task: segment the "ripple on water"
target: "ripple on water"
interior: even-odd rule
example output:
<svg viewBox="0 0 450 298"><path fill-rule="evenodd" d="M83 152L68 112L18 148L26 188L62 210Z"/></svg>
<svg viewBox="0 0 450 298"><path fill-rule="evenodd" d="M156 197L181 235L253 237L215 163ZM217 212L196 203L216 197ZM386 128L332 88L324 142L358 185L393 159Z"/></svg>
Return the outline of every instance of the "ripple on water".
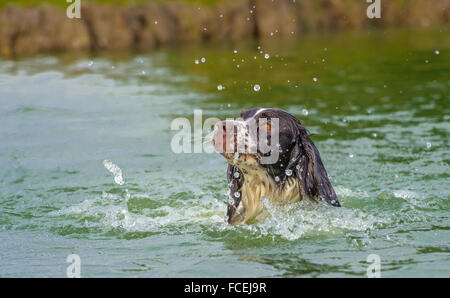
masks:
<svg viewBox="0 0 450 298"><path fill-rule="evenodd" d="M382 221L369 214L357 209L333 208L325 204L317 204L306 200L285 206L274 206L267 199L262 200L268 212L268 217L254 224L247 224L234 227L228 226L225 221L225 215L226 205L211 194L202 194L198 196L195 192L185 191L172 193L167 197L153 197L149 194L131 194L125 183L120 167L108 160L104 160L103 164L107 170L113 174L113 179L119 188L113 192L105 192L99 197L95 199L88 199L79 204L56 211L50 212L51 216L75 217L77 221L59 230L60 234L83 233L86 229L113 236L123 236L123 233L137 233L134 237L141 237L140 233L147 235L155 233L175 234L193 232L202 232L204 228L220 238L223 232L227 233L231 230L246 233L255 238L268 237L280 237L287 240L294 240L304 237L319 235L330 235L341 234L347 231L366 231L372 229ZM367 193L338 187L336 192L343 197L367 197Z"/></svg>
<svg viewBox="0 0 450 298"><path fill-rule="evenodd" d="M126 194L116 194L104 193L100 198L86 200L79 204L49 213L53 216L70 217L75 217L79 220L74 225L81 225L87 227L100 229L104 233L109 233L113 230L121 229L117 237L129 232L175 234L207 231L211 237L223 238L228 232L245 233L244 237L261 238L281 238L287 240L295 240L303 237L322 236L328 236L345 233L347 231L366 231L374 228L381 220L361 211L343 208L332 208L328 206L305 201L281 207L274 206L265 200L265 205L271 216L258 223L234 227L226 225L225 218L226 205L212 196L205 196L200 200L193 196L175 204L162 204L165 198L151 198L147 195L140 195L140 207L136 205L135 195L131 195L130 201L126 202Z"/></svg>
<svg viewBox="0 0 450 298"><path fill-rule="evenodd" d="M361 211L357 210L348 209L344 207L340 208L336 208L323 204L318 204L307 200L281 207L272 205L268 200L263 200L266 207L270 215L265 221L254 225L246 225L242 228L258 233L263 236L277 236L287 240L295 240L306 237L323 236L329 236L338 234L342 234L348 231L366 231L375 228L378 223L382 223L383 221Z"/></svg>

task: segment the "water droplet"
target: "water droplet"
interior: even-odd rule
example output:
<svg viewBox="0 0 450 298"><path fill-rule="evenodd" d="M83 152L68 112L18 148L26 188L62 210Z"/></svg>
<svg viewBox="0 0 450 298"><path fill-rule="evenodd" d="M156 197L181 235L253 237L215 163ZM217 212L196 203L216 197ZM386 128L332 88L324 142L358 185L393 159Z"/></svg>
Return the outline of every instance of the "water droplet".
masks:
<svg viewBox="0 0 450 298"><path fill-rule="evenodd" d="M217 87L217 90L222 91L224 88L220 83Z"/></svg>
<svg viewBox="0 0 450 298"><path fill-rule="evenodd" d="M253 88L255 92L258 92L260 89L260 85L256 84L255 84Z"/></svg>
<svg viewBox="0 0 450 298"><path fill-rule="evenodd" d="M201 59L202 64L203 63L207 62L206 61L206 60L203 56Z"/></svg>
<svg viewBox="0 0 450 298"><path fill-rule="evenodd" d="M239 157L239 153L237 151L236 153L235 151L234 156L233 162L236 163L237 162Z"/></svg>
<svg viewBox="0 0 450 298"><path fill-rule="evenodd" d="M307 116L309 113L310 112L306 109L303 109L302 112L303 115Z"/></svg>
<svg viewBox="0 0 450 298"><path fill-rule="evenodd" d="M287 176L291 176L292 174L292 170L288 169L285 171L285 172Z"/></svg>
<svg viewBox="0 0 450 298"><path fill-rule="evenodd" d="M236 54L239 52L236 50L233 51L235 55Z"/></svg>
<svg viewBox="0 0 450 298"><path fill-rule="evenodd" d="M265 59L269 59L270 57L270 56L267 52L264 56Z"/></svg>
<svg viewBox="0 0 450 298"><path fill-rule="evenodd" d="M281 181L279 180L281 179L277 176L275 176L274 180L277 182Z"/></svg>
<svg viewBox="0 0 450 298"><path fill-rule="evenodd" d="M270 36L273 36L275 34L272 32L270 32Z"/></svg>
<svg viewBox="0 0 450 298"><path fill-rule="evenodd" d="M439 50L435 50L434 54L435 52L435 55L439 55L440 53L440 51Z"/></svg>
<svg viewBox="0 0 450 298"><path fill-rule="evenodd" d="M195 59L194 63L197 64L199 64L199 60L197 59Z"/></svg>
<svg viewBox="0 0 450 298"><path fill-rule="evenodd" d="M372 133L372 135L375 139L377 137L377 133Z"/></svg>
<svg viewBox="0 0 450 298"><path fill-rule="evenodd" d="M431 143L429 142L426 143L426 147L427 149L431 148Z"/></svg>
<svg viewBox="0 0 450 298"><path fill-rule="evenodd" d="M154 21L155 26L157 23L158 25L158 21Z"/></svg>
<svg viewBox="0 0 450 298"><path fill-rule="evenodd" d="M317 82L318 80L315 76L313 79L314 82Z"/></svg>
<svg viewBox="0 0 450 298"><path fill-rule="evenodd" d="M239 172L235 172L234 175L235 178L239 178L240 175Z"/></svg>
<svg viewBox="0 0 450 298"><path fill-rule="evenodd" d="M353 154L349 154L349 158L353 158L355 156Z"/></svg>
<svg viewBox="0 0 450 298"><path fill-rule="evenodd" d="M234 195L237 199L238 198L240 197L240 193L239 192L235 192Z"/></svg>

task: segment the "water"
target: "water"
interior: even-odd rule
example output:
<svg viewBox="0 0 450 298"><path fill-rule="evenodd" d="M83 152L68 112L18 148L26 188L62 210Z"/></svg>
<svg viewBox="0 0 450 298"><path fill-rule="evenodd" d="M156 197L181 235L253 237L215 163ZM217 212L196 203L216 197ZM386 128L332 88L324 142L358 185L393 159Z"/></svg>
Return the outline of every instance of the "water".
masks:
<svg viewBox="0 0 450 298"><path fill-rule="evenodd" d="M449 138L450 42L448 30L435 31L396 31L335 34L327 36L308 36L297 41L254 41L226 46L219 44L185 46L181 49L167 48L150 53L65 54L0 61L0 277L37 276L65 277L68 254L76 253L81 257L81 276L245 277L289 276L334 277L339 276L366 277L368 254L380 255L382 277L415 276L450 277L449 164ZM330 208L305 202L280 208L265 203L272 216L262 223L233 227L225 225L226 177L224 159L216 154L175 154L170 149L170 141L175 132L170 130L171 120L186 116L193 122L193 109L202 109L204 117L236 117L243 108L258 107L280 107L296 115L311 131L343 208ZM204 63L192 63L203 56ZM261 87L258 93L253 88L257 83ZM271 54L268 60L259 52Z"/></svg>

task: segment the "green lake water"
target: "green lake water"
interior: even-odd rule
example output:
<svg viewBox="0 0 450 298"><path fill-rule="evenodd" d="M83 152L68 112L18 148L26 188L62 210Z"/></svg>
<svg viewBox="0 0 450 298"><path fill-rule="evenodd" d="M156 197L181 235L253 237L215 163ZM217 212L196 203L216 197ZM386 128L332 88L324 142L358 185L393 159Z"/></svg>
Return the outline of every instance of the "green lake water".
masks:
<svg viewBox="0 0 450 298"><path fill-rule="evenodd" d="M450 181L449 160L450 100L450 35L448 29L428 31L389 31L311 35L296 39L170 47L146 53L63 54L0 60L0 277L33 276L66 277L67 255L74 253L81 257L81 277L365 277L370 253L380 255L382 277L450 277ZM274 107L286 110L298 117L311 132L343 208L302 203L278 210L271 208L272 217L261 223L231 227L225 223L227 181L225 160L218 154L176 154L171 151L171 120L186 116L192 123L194 109L202 109L203 117L234 118L245 108ZM102 163L107 159L122 169L123 185L118 184ZM260 91L254 91L254 84L260 85Z"/></svg>

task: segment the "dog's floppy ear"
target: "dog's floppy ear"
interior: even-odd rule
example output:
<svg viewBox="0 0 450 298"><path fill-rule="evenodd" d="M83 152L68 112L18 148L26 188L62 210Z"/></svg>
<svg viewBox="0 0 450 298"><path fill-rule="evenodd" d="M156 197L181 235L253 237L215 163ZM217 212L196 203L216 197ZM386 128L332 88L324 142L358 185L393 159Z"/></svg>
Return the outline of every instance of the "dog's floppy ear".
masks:
<svg viewBox="0 0 450 298"><path fill-rule="evenodd" d="M229 224L231 219L235 213L240 202L242 198L241 188L244 180L243 174L238 167L229 164L228 167L227 172L229 195L230 202L227 203L227 220Z"/></svg>
<svg viewBox="0 0 450 298"><path fill-rule="evenodd" d="M302 190L309 198L322 200L334 206L339 207L341 206L338 200L335 192L328 177L327 173L323 164L318 150L310 139L305 128L300 126L297 142L291 153L291 159L290 164L295 164L293 170L298 178Z"/></svg>

